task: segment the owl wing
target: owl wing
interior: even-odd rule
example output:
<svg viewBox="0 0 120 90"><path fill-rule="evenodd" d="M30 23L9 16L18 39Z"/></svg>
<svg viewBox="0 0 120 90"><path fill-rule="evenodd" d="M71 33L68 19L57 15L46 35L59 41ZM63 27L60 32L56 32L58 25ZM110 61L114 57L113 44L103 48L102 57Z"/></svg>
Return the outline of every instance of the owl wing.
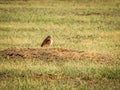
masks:
<svg viewBox="0 0 120 90"><path fill-rule="evenodd" d="M50 38L47 38L42 42L41 47L42 47L47 44L50 40Z"/></svg>

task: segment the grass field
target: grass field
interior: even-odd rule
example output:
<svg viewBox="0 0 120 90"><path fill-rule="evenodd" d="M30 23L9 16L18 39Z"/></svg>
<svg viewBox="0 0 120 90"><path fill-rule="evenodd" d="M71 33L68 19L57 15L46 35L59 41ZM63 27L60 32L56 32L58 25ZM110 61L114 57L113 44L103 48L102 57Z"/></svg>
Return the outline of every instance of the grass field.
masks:
<svg viewBox="0 0 120 90"><path fill-rule="evenodd" d="M40 46L44 38L49 35L52 35L54 41L52 46L49 48L64 48L82 51L96 52L99 53L108 54L115 57L119 57L120 53L120 0L20 0L22 1L14 0L0 0L0 50L2 50L13 47L20 48L41 48ZM109 62L105 61L93 60L85 60L75 61L71 60L67 61L58 61L48 62L45 60L28 59L22 60L18 60L4 59L0 56L0 90L43 90L41 89L50 90L93 90L120 90L120 60L113 60Z"/></svg>

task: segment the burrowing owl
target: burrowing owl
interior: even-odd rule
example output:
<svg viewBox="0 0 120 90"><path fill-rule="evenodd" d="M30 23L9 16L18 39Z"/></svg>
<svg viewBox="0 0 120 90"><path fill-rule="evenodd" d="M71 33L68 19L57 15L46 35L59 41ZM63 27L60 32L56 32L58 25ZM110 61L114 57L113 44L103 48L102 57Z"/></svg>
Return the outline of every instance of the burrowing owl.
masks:
<svg viewBox="0 0 120 90"><path fill-rule="evenodd" d="M50 46L52 44L53 40L52 41L51 36L47 36L44 40L41 45L41 47L46 46Z"/></svg>

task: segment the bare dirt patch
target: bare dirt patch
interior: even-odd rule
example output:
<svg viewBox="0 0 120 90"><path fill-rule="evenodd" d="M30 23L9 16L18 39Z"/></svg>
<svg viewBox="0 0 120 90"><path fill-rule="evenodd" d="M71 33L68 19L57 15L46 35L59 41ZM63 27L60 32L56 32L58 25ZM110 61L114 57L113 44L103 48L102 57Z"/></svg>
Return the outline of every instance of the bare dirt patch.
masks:
<svg viewBox="0 0 120 90"><path fill-rule="evenodd" d="M21 49L15 48L8 48L8 49L0 51L0 56L4 58L11 59L32 59L36 58L34 59L47 60L51 61L54 60L83 60L85 59L96 60L94 59L99 60L111 60L115 59L114 57L110 56L111 55L97 53L91 52L82 51L74 50L59 48L19 48Z"/></svg>

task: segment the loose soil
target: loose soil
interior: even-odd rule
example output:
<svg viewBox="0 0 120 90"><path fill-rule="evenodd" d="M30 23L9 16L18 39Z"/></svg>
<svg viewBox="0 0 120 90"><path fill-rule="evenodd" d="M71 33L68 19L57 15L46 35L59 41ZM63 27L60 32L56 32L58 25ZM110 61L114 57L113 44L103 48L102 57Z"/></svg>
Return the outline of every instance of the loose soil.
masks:
<svg viewBox="0 0 120 90"><path fill-rule="evenodd" d="M114 60L115 58L111 56L106 54L102 54L98 53L90 52L83 51L73 50L61 48L8 48L8 49L0 51L0 57L10 59L19 59L17 60L21 59L19 60L26 59L32 59L47 60L51 61L56 60L83 60L87 59L94 60Z"/></svg>

